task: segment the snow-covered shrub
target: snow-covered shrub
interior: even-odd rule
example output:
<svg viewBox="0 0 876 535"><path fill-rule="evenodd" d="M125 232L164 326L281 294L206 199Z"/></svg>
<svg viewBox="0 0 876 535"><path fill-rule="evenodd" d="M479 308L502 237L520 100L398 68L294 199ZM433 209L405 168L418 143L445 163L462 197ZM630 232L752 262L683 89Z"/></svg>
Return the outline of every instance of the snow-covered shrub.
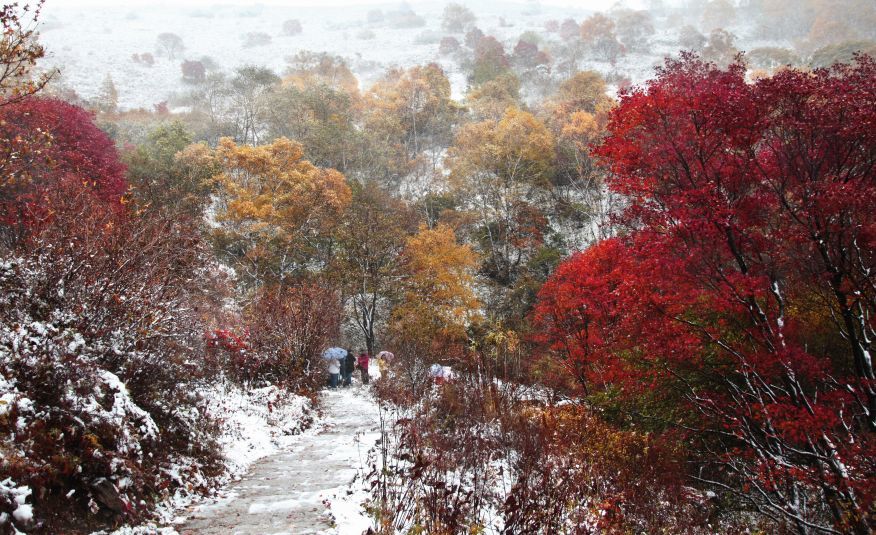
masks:
<svg viewBox="0 0 876 535"><path fill-rule="evenodd" d="M442 34L439 32L431 30L424 30L414 37L413 43L416 45L428 45L439 44L442 40Z"/></svg>
<svg viewBox="0 0 876 535"><path fill-rule="evenodd" d="M286 36L294 36L302 33L303 29L301 22L297 19L289 19L284 21L282 25L282 34Z"/></svg>
<svg viewBox="0 0 876 535"><path fill-rule="evenodd" d="M446 55L454 53L460 50L461 46L459 42L455 37L450 36L446 36L440 39L439 46L439 54Z"/></svg>
<svg viewBox="0 0 876 535"><path fill-rule="evenodd" d="M0 252L0 472L10 487L31 489L24 503L33 508L34 522L51 532L65 529L75 517L78 527L139 518L167 484L162 471L186 457L202 471L216 456L209 426L191 386L202 373L202 318L198 308L204 301L203 248L187 223L130 214L84 189L79 179L60 180L44 199L47 216L32 226L29 237ZM27 527L21 502L24 490L13 499L0 497L0 530Z"/></svg>
<svg viewBox="0 0 876 535"><path fill-rule="evenodd" d="M0 529L7 531L13 524L25 528L31 526L33 519L33 506L26 502L33 491L27 486L17 486L10 477L0 481L0 508L3 512L0 515ZM6 387L6 384L0 384L0 388ZM7 397L4 394L3 401L7 401ZM4 410L0 407L0 411Z"/></svg>
<svg viewBox="0 0 876 535"><path fill-rule="evenodd" d="M417 28L426 26L426 22L424 18L412 11L409 7L403 6L400 10L391 12L386 15L386 18L391 28L396 29L404 29Z"/></svg>
<svg viewBox="0 0 876 535"><path fill-rule="evenodd" d="M411 396L411 384L398 372L375 384L380 399L387 403L391 417L381 442L383 463L373 465L371 511L379 518L380 534L415 532L434 533L459 533L463 532L500 533L502 525L498 512L510 487L507 460L500 460L508 450L503 445L499 426L493 411L483 411L488 405L483 398L485 391L465 384L434 386L424 370L424 388Z"/></svg>
<svg viewBox="0 0 876 535"><path fill-rule="evenodd" d="M134 63L139 65L143 65L147 67L151 67L154 65L155 61L153 54L147 52L140 54L136 53L132 54L131 59Z"/></svg>
<svg viewBox="0 0 876 535"><path fill-rule="evenodd" d="M455 381L433 386L423 370L423 387L412 394L411 383L396 366L394 372L374 385L379 398L384 402L384 431L380 454L382 461L373 465L371 510L383 534L422 530L428 533L455 533L474 529L480 533L708 533L707 517L715 508L702 494L683 486L684 457L677 443L657 438L644 431L616 429L583 405L546 406L527 388L495 380L479 374L461 374ZM738 532L731 525L724 532Z"/></svg>
<svg viewBox="0 0 876 535"><path fill-rule="evenodd" d="M204 82L206 78L206 69L204 64L200 61L192 61L186 60L181 65L182 78L184 82L196 84Z"/></svg>

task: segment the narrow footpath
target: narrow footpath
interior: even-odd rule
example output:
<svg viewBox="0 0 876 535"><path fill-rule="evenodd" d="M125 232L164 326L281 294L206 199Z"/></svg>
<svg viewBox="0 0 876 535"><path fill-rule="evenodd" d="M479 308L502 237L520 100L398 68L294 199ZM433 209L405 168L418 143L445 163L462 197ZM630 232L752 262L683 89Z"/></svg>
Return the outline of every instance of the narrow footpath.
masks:
<svg viewBox="0 0 876 535"><path fill-rule="evenodd" d="M377 404L366 388L358 385L349 388L323 392L323 417L287 451L266 458L256 463L242 479L229 487L219 501L199 506L189 514L186 523L176 528L182 535L280 534L299 535L315 534L359 535L371 525L360 505L368 496L363 489L363 481L368 474L367 455L379 437Z"/></svg>

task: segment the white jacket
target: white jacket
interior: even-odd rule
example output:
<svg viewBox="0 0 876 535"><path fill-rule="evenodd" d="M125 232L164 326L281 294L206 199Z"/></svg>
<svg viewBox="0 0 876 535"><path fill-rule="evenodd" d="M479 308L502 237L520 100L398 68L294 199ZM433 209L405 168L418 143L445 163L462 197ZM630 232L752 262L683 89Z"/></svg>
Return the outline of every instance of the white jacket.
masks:
<svg viewBox="0 0 876 535"><path fill-rule="evenodd" d="M336 374L340 373L340 363L338 359L331 359L329 362L329 373L332 374Z"/></svg>

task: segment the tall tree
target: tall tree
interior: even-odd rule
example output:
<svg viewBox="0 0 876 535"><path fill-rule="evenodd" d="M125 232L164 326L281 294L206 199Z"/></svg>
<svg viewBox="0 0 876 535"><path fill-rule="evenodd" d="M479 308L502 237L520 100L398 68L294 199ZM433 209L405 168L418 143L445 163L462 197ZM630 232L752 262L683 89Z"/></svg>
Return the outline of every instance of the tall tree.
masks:
<svg viewBox="0 0 876 535"><path fill-rule="evenodd" d="M128 177L133 190L133 196L142 208L150 208L188 216L195 220L199 220L210 201L210 180L219 170L206 145L192 145L192 135L180 121L159 126L150 132L143 143L126 151L122 157L128 168Z"/></svg>
<svg viewBox="0 0 876 535"><path fill-rule="evenodd" d="M364 122L378 146L382 145L389 156L389 162L383 173L385 182L397 181L406 176L413 175L414 180L426 177L431 178L437 174L440 155L451 142L451 130L459 114L458 106L451 98L450 82L443 70L436 63L423 66L416 66L406 70L392 70L372 87L365 97L365 113Z"/></svg>
<svg viewBox="0 0 876 535"><path fill-rule="evenodd" d="M440 347L447 350L448 345L465 345L468 327L479 318L480 304L474 291L474 269L477 264L477 257L468 245L458 245L453 229L440 223L433 230L422 226L417 234L407 239L403 253L403 267L405 274L403 299L393 312L391 328L395 334L395 338L423 349ZM423 354L443 354L427 352Z"/></svg>
<svg viewBox="0 0 876 535"><path fill-rule="evenodd" d="M613 196L606 190L603 179L604 171L591 153L591 147L603 137L608 120L608 114L614 102L607 94L607 87L601 75L592 71L582 71L562 83L555 94L545 102L546 122L557 141L557 154L556 171L550 191L554 201L552 207L555 215L562 220L579 225L586 225L584 235L589 239L604 237L609 228L608 220L614 204Z"/></svg>
<svg viewBox="0 0 876 535"><path fill-rule="evenodd" d="M315 263L327 263L325 242L350 202L351 193L343 175L335 170L316 167L304 159L301 145L282 137L269 145L255 147L235 144L230 138L222 138L214 156L221 172L213 178L217 191L215 238L220 249L246 277L247 281L256 285L271 281L283 282Z"/></svg>
<svg viewBox="0 0 876 535"><path fill-rule="evenodd" d="M303 50L292 56L287 57L286 61L289 65L285 73L285 81L294 83L300 87L319 84L326 85L334 90L357 96L359 89L359 83L356 77L352 72L346 60L338 56L333 56L324 52L319 53Z"/></svg>
<svg viewBox="0 0 876 535"><path fill-rule="evenodd" d="M469 82L473 87L494 79L507 73L510 69L510 60L506 53L502 43L492 36L485 36L478 39L474 47L474 56L470 67Z"/></svg>
<svg viewBox="0 0 876 535"><path fill-rule="evenodd" d="M654 35L655 31L652 15L647 11L627 10L623 10L615 15L615 19L618 38L627 49L631 51L645 51L650 37Z"/></svg>
<svg viewBox="0 0 876 535"><path fill-rule="evenodd" d="M623 47L616 37L616 26L613 20L600 13L597 13L592 15L581 24L580 29L580 36L582 41L597 58L605 61L614 62L624 51Z"/></svg>
<svg viewBox="0 0 876 535"><path fill-rule="evenodd" d="M499 121L485 121L466 125L460 129L448 154L448 165L451 171L451 183L478 218L476 237L484 252L484 272L499 285L510 285L516 277L517 270L532 252L541 244L547 223L542 213L533 202L540 189L547 185L553 162L554 139L543 123L529 113L511 107Z"/></svg>
<svg viewBox="0 0 876 535"><path fill-rule="evenodd" d="M387 321L392 307L399 297L402 269L400 257L408 236L416 230L416 216L404 203L392 197L373 182L354 184L352 203L336 233L337 247L332 267L354 312L354 322L361 332L369 353L373 353L378 344L379 326Z"/></svg>
<svg viewBox="0 0 876 535"><path fill-rule="evenodd" d="M269 97L280 82L280 78L271 70L263 67L245 66L237 69L234 77L228 81L227 95L230 99L232 115L231 116L235 139L244 144L256 144L260 142L263 134L265 116L270 108Z"/></svg>
<svg viewBox="0 0 876 535"><path fill-rule="evenodd" d="M364 137L357 128L360 116L361 103L357 93L350 93L315 80L311 81L296 77L287 77L281 86L271 96L271 104L264 110L268 138L285 137L297 140L304 146L306 157L316 165L334 168L346 173L356 169L358 152Z"/></svg>
<svg viewBox="0 0 876 535"><path fill-rule="evenodd" d="M445 6L442 17L442 29L447 32L454 33L464 33L474 26L476 19L475 15L470 9L463 5L455 3L450 3Z"/></svg>
<svg viewBox="0 0 876 535"><path fill-rule="evenodd" d="M520 90L520 79L513 73L509 72L499 77L472 88L467 92L465 103L476 120L490 120L499 121L509 108L517 108L521 107Z"/></svg>
<svg viewBox="0 0 876 535"><path fill-rule="evenodd" d="M588 385L616 394L634 412L683 430L699 464L692 479L732 495L800 533L871 532L874 494L876 393L871 355L876 311L874 216L870 208L876 201L876 138L871 127L876 105L876 62L862 57L857 64L809 73L788 70L750 85L740 64L724 71L686 55L681 61L670 61L645 88L625 94L609 125L609 135L599 152L612 166L611 188L625 196L629 205L622 218L628 236L598 246L571 260L545 291L542 311L554 348L584 366L579 369Z"/></svg>
<svg viewBox="0 0 876 535"><path fill-rule="evenodd" d="M175 60L185 49L184 43L181 37L175 33L165 32L158 35L156 41L156 45L159 55L164 55L170 60Z"/></svg>

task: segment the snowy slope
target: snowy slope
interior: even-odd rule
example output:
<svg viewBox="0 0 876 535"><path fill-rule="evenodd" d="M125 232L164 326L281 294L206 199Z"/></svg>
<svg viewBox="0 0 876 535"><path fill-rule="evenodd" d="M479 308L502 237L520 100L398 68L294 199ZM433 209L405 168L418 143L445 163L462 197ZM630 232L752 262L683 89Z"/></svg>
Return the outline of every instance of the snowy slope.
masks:
<svg viewBox="0 0 876 535"><path fill-rule="evenodd" d="M96 97L107 74L111 75L119 91L120 105L125 108L148 107L167 99L173 91L183 92L189 89L181 80L180 63L185 59L196 60L208 55L226 71L248 64L264 65L282 73L286 63L285 58L301 50L324 51L346 57L366 87L391 66L407 66L437 61L448 71L457 98L465 90L465 79L449 59L439 55L437 37L441 36L440 22L444 3L416 4L413 9L428 23L424 28L392 29L388 23L366 23L368 10L379 8L385 13L397 9L398 5L316 8L215 6L210 8L156 8L140 7L78 8L64 5L56 0L46 6L41 38L49 53L45 66L61 68L64 83L86 98ZM568 17L583 18L587 11L574 8L546 7L537 12L525 4L493 3L473 7L478 15L478 25L484 32L506 40L509 53L520 34L528 30L543 31L544 20ZM156 39L163 32L177 33L187 47L182 56L173 60L156 55ZM268 46L244 47L245 35L263 31L273 38ZM281 35L281 24L288 19L299 19L304 31L296 36ZM156 56L156 63L151 67L136 64L130 56L149 52ZM370 39L360 38L363 30L371 30L375 36ZM499 17L504 17L511 25L501 27Z"/></svg>

